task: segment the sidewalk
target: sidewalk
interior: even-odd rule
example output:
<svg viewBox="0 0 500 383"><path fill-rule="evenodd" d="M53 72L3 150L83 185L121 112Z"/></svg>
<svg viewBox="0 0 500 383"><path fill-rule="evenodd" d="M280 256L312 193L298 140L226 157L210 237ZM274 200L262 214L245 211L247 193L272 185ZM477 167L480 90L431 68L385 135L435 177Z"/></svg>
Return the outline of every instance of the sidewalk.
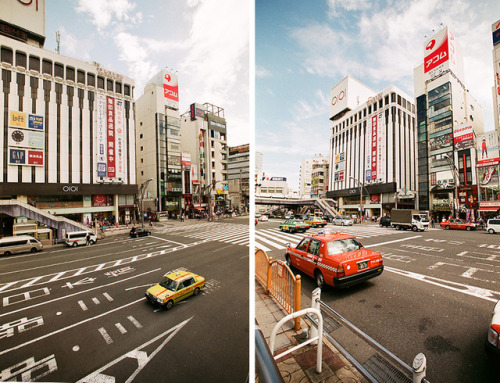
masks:
<svg viewBox="0 0 500 383"><path fill-rule="evenodd" d="M367 381L328 341L323 339L323 361L321 374L316 373L316 357L317 347L310 345L301 348L277 360L277 365L285 382L316 383L322 382L327 383L366 383ZM255 314L256 320L269 346L270 336L276 324L287 315L274 298L266 294L264 289L257 280L255 286ZM302 330L309 327L305 321L301 320L301 330L295 331L293 327L293 320L287 323L278 331L275 342L275 350L274 355L278 355L302 342L301 336Z"/></svg>

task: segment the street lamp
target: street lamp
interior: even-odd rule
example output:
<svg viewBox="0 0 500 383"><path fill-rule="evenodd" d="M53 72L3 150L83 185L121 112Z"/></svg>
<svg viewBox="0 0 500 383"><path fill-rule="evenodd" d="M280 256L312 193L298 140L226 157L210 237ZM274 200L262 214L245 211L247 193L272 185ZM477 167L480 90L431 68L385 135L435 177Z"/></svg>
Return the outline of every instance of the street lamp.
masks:
<svg viewBox="0 0 500 383"><path fill-rule="evenodd" d="M147 190L147 187L149 183L154 179L152 178L150 178L141 185L139 189L141 198L141 220L142 228L144 228L144 222L143 203L143 199L145 190Z"/></svg>
<svg viewBox="0 0 500 383"><path fill-rule="evenodd" d="M360 191L360 222L362 222L363 200L363 188L365 189L368 195L369 195L369 193L367 189L366 189L364 185L364 180L362 184L358 179L357 179L351 176L349 178L353 180L358 184Z"/></svg>

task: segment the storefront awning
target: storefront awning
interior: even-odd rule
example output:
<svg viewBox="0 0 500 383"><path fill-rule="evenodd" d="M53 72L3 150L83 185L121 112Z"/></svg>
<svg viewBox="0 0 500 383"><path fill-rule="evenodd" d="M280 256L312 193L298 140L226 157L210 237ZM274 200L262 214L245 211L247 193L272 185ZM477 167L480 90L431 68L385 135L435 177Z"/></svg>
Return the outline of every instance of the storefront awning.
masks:
<svg viewBox="0 0 500 383"><path fill-rule="evenodd" d="M500 209L499 208L499 207L482 207L477 210L480 212L495 212Z"/></svg>

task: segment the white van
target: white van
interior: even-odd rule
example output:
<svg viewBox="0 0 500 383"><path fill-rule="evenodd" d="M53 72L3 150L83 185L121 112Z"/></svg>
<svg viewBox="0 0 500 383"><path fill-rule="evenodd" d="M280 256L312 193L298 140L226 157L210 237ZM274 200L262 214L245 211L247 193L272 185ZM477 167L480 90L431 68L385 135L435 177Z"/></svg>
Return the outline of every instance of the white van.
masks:
<svg viewBox="0 0 500 383"><path fill-rule="evenodd" d="M33 253L43 249L43 245L36 239L30 236L25 235L21 236L3 237L0 241L0 254L7 256L11 255L25 252L29 252Z"/></svg>
<svg viewBox="0 0 500 383"><path fill-rule="evenodd" d="M497 219L489 219L487 222L486 229L488 233L492 234L496 233L500 233L500 219L496 218Z"/></svg>
<svg viewBox="0 0 500 383"><path fill-rule="evenodd" d="M65 240L64 240L67 246L70 246L75 247L79 245L86 245L86 238L88 233L90 236L89 244L92 245L97 242L97 235L94 233L90 231L78 231L76 232L70 232L66 233Z"/></svg>

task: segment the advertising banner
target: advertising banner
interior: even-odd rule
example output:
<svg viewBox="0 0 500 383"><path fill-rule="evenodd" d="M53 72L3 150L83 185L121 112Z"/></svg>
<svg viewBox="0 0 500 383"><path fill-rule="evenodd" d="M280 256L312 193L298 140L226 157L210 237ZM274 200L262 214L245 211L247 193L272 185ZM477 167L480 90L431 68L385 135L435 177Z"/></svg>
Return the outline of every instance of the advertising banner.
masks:
<svg viewBox="0 0 500 383"><path fill-rule="evenodd" d="M494 165L492 166L487 166L478 168L478 175L480 186L485 187L489 187L498 188L499 182L498 165Z"/></svg>
<svg viewBox="0 0 500 383"><path fill-rule="evenodd" d="M383 117L383 113L379 113L378 117L377 132L378 132L377 137L377 162L378 166L377 173L377 179L385 180L386 176L385 172L386 166L386 159L385 152L386 144L385 125Z"/></svg>
<svg viewBox="0 0 500 383"><path fill-rule="evenodd" d="M191 157L190 153L182 153L181 162L183 170L185 170L189 171L191 167Z"/></svg>
<svg viewBox="0 0 500 383"><path fill-rule="evenodd" d="M22 112L14 111L9 111L9 126L12 127L18 128L31 129L40 131L44 131L44 117L40 115L31 114Z"/></svg>
<svg viewBox="0 0 500 383"><path fill-rule="evenodd" d="M198 169L196 164L191 164L191 183L194 184L199 184L198 173Z"/></svg>
<svg viewBox="0 0 500 383"><path fill-rule="evenodd" d="M370 181L371 179L371 170L366 170L366 181Z"/></svg>
<svg viewBox="0 0 500 383"><path fill-rule="evenodd" d="M424 48L424 81L429 80L450 68L456 66L455 47L455 37L447 27L445 27L426 42Z"/></svg>
<svg viewBox="0 0 500 383"><path fill-rule="evenodd" d="M97 106L96 119L96 136L95 157L97 160L97 165L98 177L107 177L107 171L106 148L107 145L106 130L106 96L102 94L97 94L96 101Z"/></svg>
<svg viewBox="0 0 500 383"><path fill-rule="evenodd" d="M372 121L371 144L371 179L373 180L377 179L377 166L378 162L377 153L377 149L378 121L377 116L372 116Z"/></svg>
<svg viewBox="0 0 500 383"><path fill-rule="evenodd" d="M190 116L191 120L195 120L197 118L195 117L205 118L205 111L202 107L201 105L193 103L193 104L190 105Z"/></svg>
<svg viewBox="0 0 500 383"><path fill-rule="evenodd" d="M451 132L450 134L446 134L438 136L431 138L429 138L429 144L430 154L433 155L439 154L444 152L448 152L452 146L453 138Z"/></svg>
<svg viewBox="0 0 500 383"><path fill-rule="evenodd" d="M115 100L115 135L116 143L115 141L116 148L115 155L116 173L116 177L121 178L125 178L126 172L125 165L126 167L125 144L125 140L124 107L124 100Z"/></svg>
<svg viewBox="0 0 500 383"><path fill-rule="evenodd" d="M466 123L455 126L453 129L453 136L454 144L456 149L463 149L474 146L473 128L471 124L464 124Z"/></svg>
<svg viewBox="0 0 500 383"><path fill-rule="evenodd" d="M165 72L163 79L164 98L172 102L173 106L178 109L179 98L178 87L178 77L175 73Z"/></svg>
<svg viewBox="0 0 500 383"><path fill-rule="evenodd" d="M9 165L16 165L39 166L44 166L44 151L38 150L23 149L19 149L9 148Z"/></svg>
<svg viewBox="0 0 500 383"><path fill-rule="evenodd" d="M498 136L496 131L491 131L477 136L477 166L479 167L493 165L498 164L500 160L499 150L498 143Z"/></svg>
<svg viewBox="0 0 500 383"><path fill-rule="evenodd" d="M492 24L492 33L493 45L495 45L500 42L500 20Z"/></svg>
<svg viewBox="0 0 500 383"><path fill-rule="evenodd" d="M27 150L27 155L28 165L35 166L43 166L44 164L44 152L39 150Z"/></svg>
<svg viewBox="0 0 500 383"><path fill-rule="evenodd" d="M15 149L9 148L9 165L25 165L26 163L26 151L23 149Z"/></svg>
<svg viewBox="0 0 500 383"><path fill-rule="evenodd" d="M107 138L107 163L108 177L116 177L116 157L115 150L116 152L115 139L115 126L114 103L114 98L107 95L107 118L106 122Z"/></svg>

